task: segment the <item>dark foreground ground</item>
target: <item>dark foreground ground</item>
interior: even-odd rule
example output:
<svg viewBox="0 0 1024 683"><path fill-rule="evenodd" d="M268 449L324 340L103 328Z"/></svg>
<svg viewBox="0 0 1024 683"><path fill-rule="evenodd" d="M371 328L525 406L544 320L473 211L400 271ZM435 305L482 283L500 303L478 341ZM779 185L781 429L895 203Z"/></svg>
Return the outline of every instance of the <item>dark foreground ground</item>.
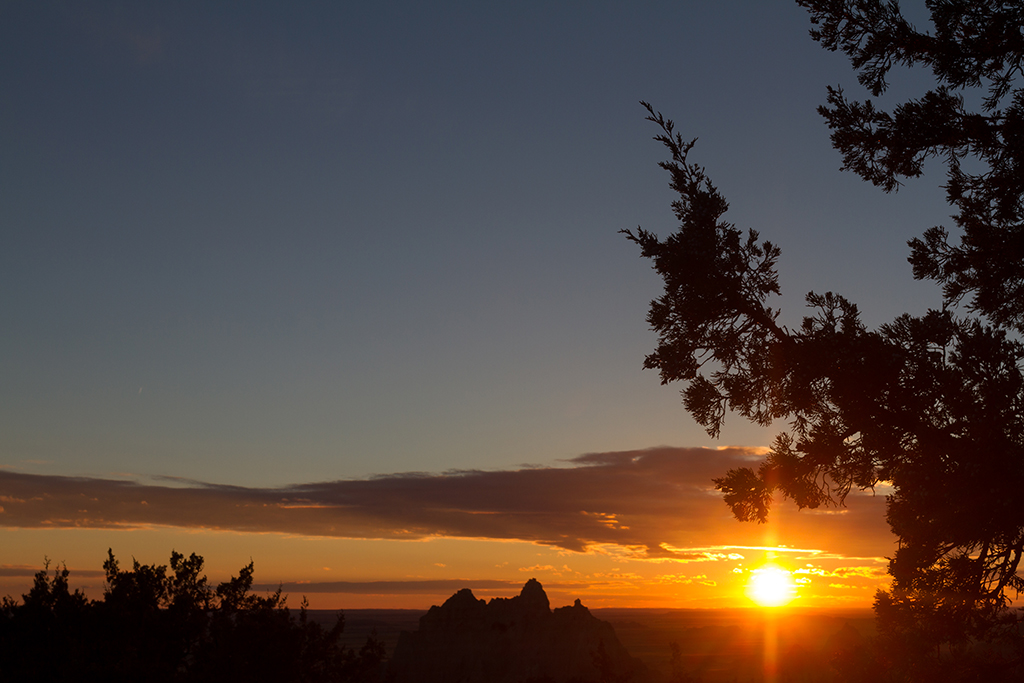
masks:
<svg viewBox="0 0 1024 683"><path fill-rule="evenodd" d="M838 638L868 637L874 634L872 610L795 610L776 613L754 609L716 610L672 609L591 609L595 616L612 624L620 640L633 656L641 658L650 668L669 675L672 642L679 644L684 672L706 683L760 680L765 669L766 652L776 652L775 667L787 671L789 679L824 680L829 645ZM390 655L402 630L416 630L422 610L346 610L345 644L358 649L374 629ZM333 623L334 611L310 610L310 616L327 625Z"/></svg>

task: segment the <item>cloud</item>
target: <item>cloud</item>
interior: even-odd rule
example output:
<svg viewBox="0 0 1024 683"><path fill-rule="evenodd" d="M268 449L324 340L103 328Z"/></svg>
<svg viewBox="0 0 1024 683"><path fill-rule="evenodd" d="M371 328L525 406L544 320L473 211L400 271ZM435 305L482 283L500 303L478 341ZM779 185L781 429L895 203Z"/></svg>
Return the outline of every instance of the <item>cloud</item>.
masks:
<svg viewBox="0 0 1024 683"><path fill-rule="evenodd" d="M313 582L288 582L277 584L254 584L252 588L256 591L274 591L280 586L285 593L338 593L368 595L384 595L438 593L453 593L467 587L473 590L482 591L495 589L517 591L522 587L522 582L498 580L442 579L438 580L411 580L354 582L348 581Z"/></svg>
<svg viewBox="0 0 1024 683"><path fill-rule="evenodd" d="M0 577L4 578L19 577L33 577L44 568L37 566L33 567L26 565L0 565ZM105 572L101 570L79 569L68 569L76 578L85 577L105 577ZM64 569L62 564L53 566L47 572L51 574L56 570Z"/></svg>
<svg viewBox="0 0 1024 683"><path fill-rule="evenodd" d="M825 577L834 577L843 579L852 578L860 578L881 580L887 579L888 574L885 568L881 566L861 566L859 567L840 567L830 571L820 570L812 570L807 573L815 573Z"/></svg>
<svg viewBox="0 0 1024 683"><path fill-rule="evenodd" d="M679 561L707 560L708 548L778 545L844 555L878 556L892 549L892 538L884 522L884 497L853 495L847 499L847 514L828 516L798 513L791 505L779 505L768 525L738 524L710 482L730 468L749 466L759 450L742 448L709 449L661 447L647 450L589 454L570 460L565 467L535 467L502 471L456 471L438 474L408 473L379 476L370 479L309 483L276 488L253 488L179 481L167 486L119 480L36 475L0 470L0 526L31 528L132 528L160 526L366 539L419 539L445 537L520 540L576 551L617 548L632 555Z"/></svg>

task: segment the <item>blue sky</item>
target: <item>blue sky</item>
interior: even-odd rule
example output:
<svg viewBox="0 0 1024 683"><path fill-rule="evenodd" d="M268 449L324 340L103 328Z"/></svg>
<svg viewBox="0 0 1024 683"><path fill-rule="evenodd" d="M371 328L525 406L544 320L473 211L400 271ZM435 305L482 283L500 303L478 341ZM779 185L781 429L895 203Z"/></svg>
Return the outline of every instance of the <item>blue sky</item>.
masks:
<svg viewBox="0 0 1024 683"><path fill-rule="evenodd" d="M808 19L796 4L733 1L718 3L362 3L244 4L8 3L0 12L2 169L0 307L6 326L0 363L4 465L28 471L179 476L223 483L277 484L411 470L508 467L612 449L712 443L681 409L676 392L639 367L654 340L642 318L659 282L617 231L639 225L663 234L673 229L665 177L655 165L663 156L636 101L647 99L700 141L694 152L733 205L728 218L781 244L785 315L796 321L805 291L834 289L859 302L869 322L938 302L930 288L910 282L904 241L944 218L936 189L922 182L888 198L839 168L816 108L828 83L857 88L848 65L807 38ZM733 421L722 443L763 445L771 434Z"/></svg>
<svg viewBox="0 0 1024 683"><path fill-rule="evenodd" d="M719 2L315 3L117 3L9 2L0 6L0 391L0 468L22 474L269 487L410 472L564 466L577 456L657 447L766 446L776 433L732 419L715 443L684 413L677 391L640 366L656 341L643 319L661 284L618 230L640 226L663 235L674 229L666 174L655 166L665 156L638 101L647 99L699 143L693 153L732 205L726 218L782 246L783 320L798 324L806 291L837 291L858 303L869 325L940 304L935 288L912 281L905 241L947 218L935 173L889 197L840 168L816 109L832 84L864 97L846 61L810 40L808 16L795 3L725 0ZM897 80L889 104L922 83L914 75Z"/></svg>

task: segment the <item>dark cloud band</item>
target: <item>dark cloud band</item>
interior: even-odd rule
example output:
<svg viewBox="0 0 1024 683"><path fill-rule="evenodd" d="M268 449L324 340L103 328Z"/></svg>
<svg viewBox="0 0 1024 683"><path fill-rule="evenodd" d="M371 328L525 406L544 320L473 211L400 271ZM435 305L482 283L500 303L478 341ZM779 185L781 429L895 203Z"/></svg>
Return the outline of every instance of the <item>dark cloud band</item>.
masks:
<svg viewBox="0 0 1024 683"><path fill-rule="evenodd" d="M415 539L443 537L521 540L580 552L592 546L618 546L639 555L686 560L706 559L705 553L686 550L725 544L758 546L769 542L851 555L883 555L893 543L884 522L884 497L850 496L847 507L832 515L797 514L793 508L779 505L769 525L738 524L710 482L728 469L756 462L757 450L740 448L710 449L665 447L638 451L589 454L571 460L566 467L544 467L502 471L457 471L440 474L404 473L357 480L311 483L275 488L253 488L197 483L163 486L108 479L49 476L0 471L0 526L32 528L136 528L151 525L366 539Z"/></svg>

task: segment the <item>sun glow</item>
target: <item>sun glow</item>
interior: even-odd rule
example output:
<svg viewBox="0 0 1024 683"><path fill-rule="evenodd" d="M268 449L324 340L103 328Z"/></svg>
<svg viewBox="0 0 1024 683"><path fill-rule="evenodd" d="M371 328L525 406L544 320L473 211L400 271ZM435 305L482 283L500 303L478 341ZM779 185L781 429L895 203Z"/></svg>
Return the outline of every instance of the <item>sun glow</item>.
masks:
<svg viewBox="0 0 1024 683"><path fill-rule="evenodd" d="M796 588L790 572L775 564L766 564L752 571L747 586L746 593L748 597L762 607L776 607L786 605L796 597Z"/></svg>

